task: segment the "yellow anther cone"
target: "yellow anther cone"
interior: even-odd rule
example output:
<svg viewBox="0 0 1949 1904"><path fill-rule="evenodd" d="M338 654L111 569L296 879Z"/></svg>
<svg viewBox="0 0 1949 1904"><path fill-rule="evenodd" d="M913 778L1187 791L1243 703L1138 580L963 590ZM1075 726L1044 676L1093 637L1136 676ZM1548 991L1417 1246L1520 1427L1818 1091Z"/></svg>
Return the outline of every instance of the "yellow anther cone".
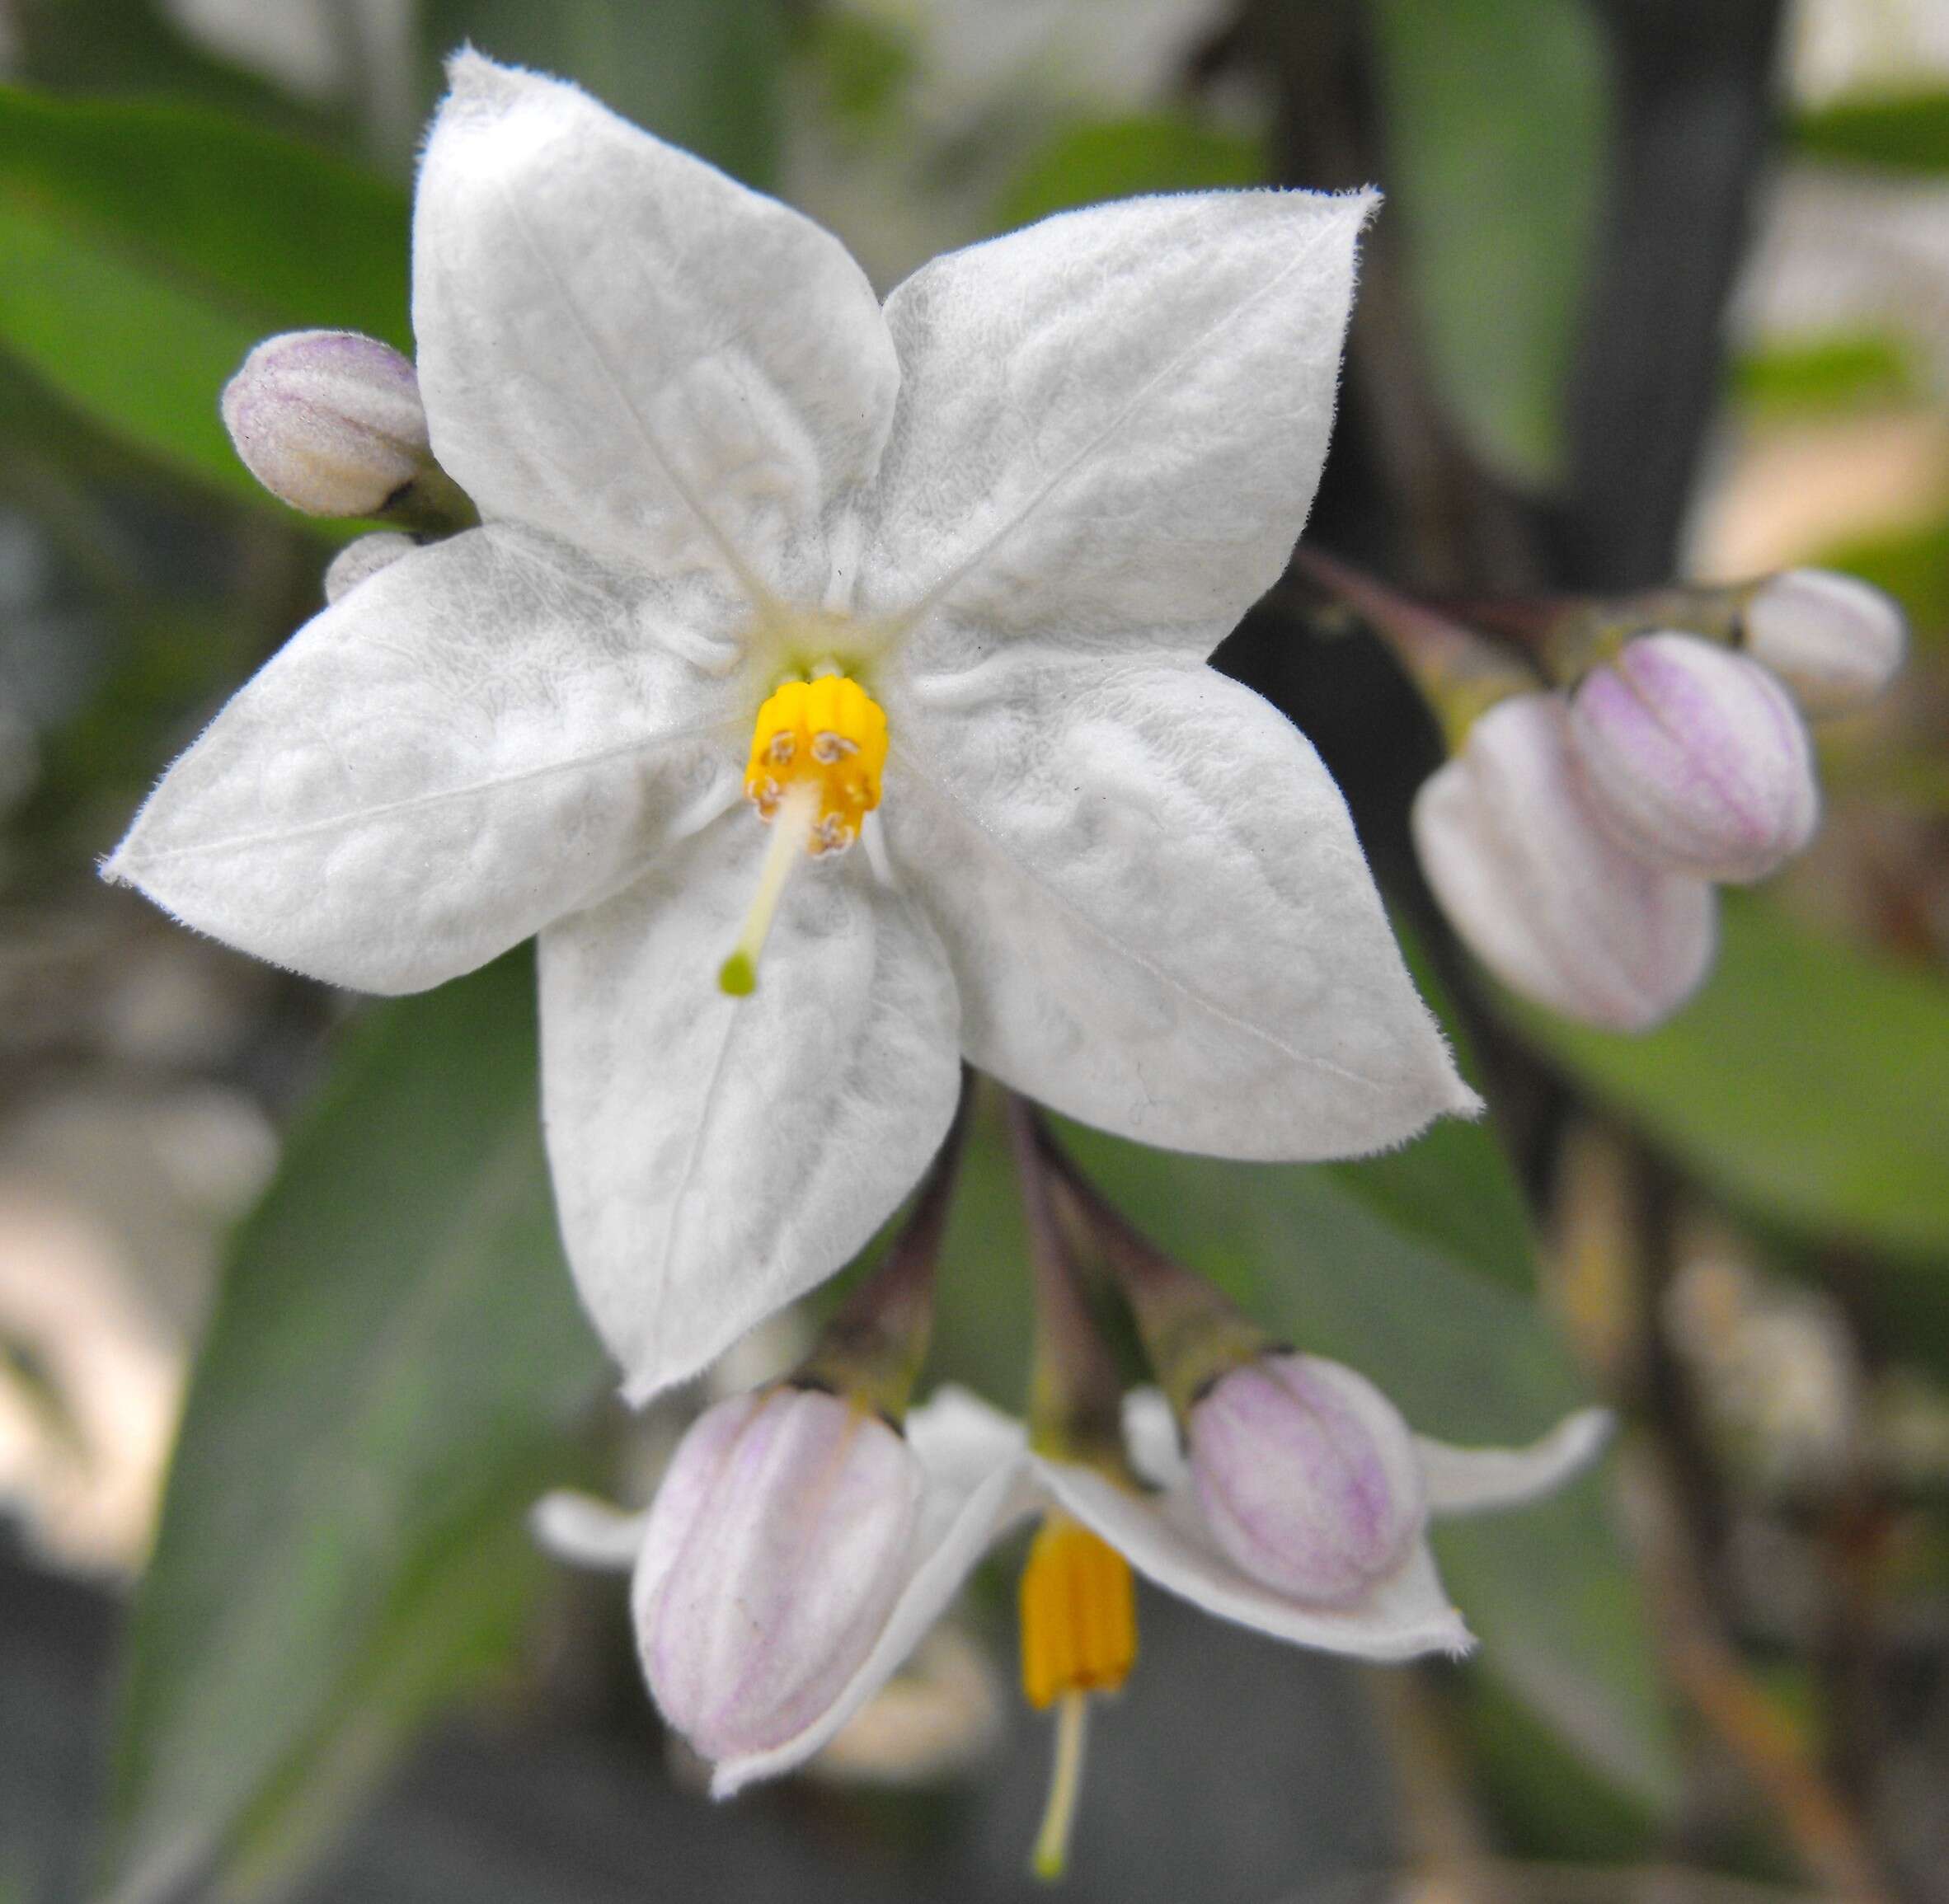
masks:
<svg viewBox="0 0 1949 1904"><path fill-rule="evenodd" d="M1068 1692L1111 1691L1122 1685L1135 1658L1136 1635L1134 1582L1129 1564L1115 1550L1067 1516L1052 1515L1046 1519L1032 1543L1021 1583L1020 1603L1022 1681L1025 1695L1033 1707L1045 1709Z"/></svg>

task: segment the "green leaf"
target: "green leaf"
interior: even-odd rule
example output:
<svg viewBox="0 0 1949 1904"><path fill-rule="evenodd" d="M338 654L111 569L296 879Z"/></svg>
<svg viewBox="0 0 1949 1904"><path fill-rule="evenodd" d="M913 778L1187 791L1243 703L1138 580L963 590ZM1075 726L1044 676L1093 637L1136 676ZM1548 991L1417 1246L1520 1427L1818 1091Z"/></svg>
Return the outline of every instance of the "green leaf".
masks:
<svg viewBox="0 0 1949 1904"><path fill-rule="evenodd" d="M296 143L200 110L176 107L54 101L0 89L0 347L108 433L174 469L242 499L266 499L232 453L217 412L219 392L251 345L270 331L317 326L356 328L402 341L406 335L407 226L405 199L396 189Z"/></svg>
<svg viewBox="0 0 1949 1904"><path fill-rule="evenodd" d="M1840 331L1774 342L1748 351L1735 360L1732 368L1732 396L1742 408L1755 415L1795 420L1824 412L1843 412L1918 398L1922 391L1910 351L1901 338L1877 331Z"/></svg>
<svg viewBox="0 0 1949 1904"><path fill-rule="evenodd" d="M1938 977L1895 966L1797 929L1759 898L1725 894L1720 954L1712 978L1699 997L1661 1031L1635 1039L1594 1031L1527 1007L1516 1007L1529 1034L1597 1097L1612 1104L1735 1204L1800 1232L1915 1258L1949 1256L1949 1117L1944 1114L1944 1082L1949 1079L1949 989Z"/></svg>
<svg viewBox="0 0 1949 1904"><path fill-rule="evenodd" d="M422 997L375 1011L357 1028L265 1200L237 1239L189 1400L154 1557L136 1602L114 1793L113 1863L131 1897L211 1860L222 1874L239 1855L261 1865L327 1794L342 1803L380 1767L418 1716L505 1648L530 1581L514 1522L566 1429L599 1386L602 1360L575 1306L557 1240L536 1114L532 963L524 953Z"/></svg>
<svg viewBox="0 0 1949 1904"><path fill-rule="evenodd" d="M1811 157L1907 172L1937 175L1949 171L1949 91L1939 89L1842 100L1801 116L1791 129L1791 143L1799 152Z"/></svg>
<svg viewBox="0 0 1949 1904"><path fill-rule="evenodd" d="M205 110L173 105L54 99L0 88L0 185L9 199L160 280L269 331L305 327L352 328L408 348L408 203L399 187L307 146Z"/></svg>
<svg viewBox="0 0 1949 1904"><path fill-rule="evenodd" d="M1407 239L1407 263L1438 386L1477 453L1504 473L1535 485L1547 483L1561 467L1564 401L1599 216L1609 121L1608 78L1599 21L1583 0L1378 0L1371 10L1389 152L1390 202L1382 216L1398 220Z"/></svg>
<svg viewBox="0 0 1949 1904"><path fill-rule="evenodd" d="M750 185L764 187L776 177L778 153L779 87L784 49L783 12L777 0L558 0L540 7L529 0L431 0L424 14L423 41L432 56L426 91L430 103L441 88L436 62L458 45L471 44L491 58L575 80L616 111L673 143L698 153Z"/></svg>
<svg viewBox="0 0 1949 1904"><path fill-rule="evenodd" d="M1261 184L1269 174L1263 140L1206 123L1181 111L1148 114L1073 124L1057 133L1031 157L997 207L998 223L1005 229L1023 226L1059 211L1118 198L1166 191L1221 189Z"/></svg>

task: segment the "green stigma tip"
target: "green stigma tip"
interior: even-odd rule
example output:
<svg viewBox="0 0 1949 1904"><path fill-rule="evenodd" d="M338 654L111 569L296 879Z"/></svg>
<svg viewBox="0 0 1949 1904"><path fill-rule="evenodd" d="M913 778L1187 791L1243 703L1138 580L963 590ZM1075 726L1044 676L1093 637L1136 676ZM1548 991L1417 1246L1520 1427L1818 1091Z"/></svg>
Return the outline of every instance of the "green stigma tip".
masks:
<svg viewBox="0 0 1949 1904"><path fill-rule="evenodd" d="M754 962L747 953L740 950L733 953L724 962L719 973L719 985L723 992L735 997L750 996L756 989L756 973Z"/></svg>

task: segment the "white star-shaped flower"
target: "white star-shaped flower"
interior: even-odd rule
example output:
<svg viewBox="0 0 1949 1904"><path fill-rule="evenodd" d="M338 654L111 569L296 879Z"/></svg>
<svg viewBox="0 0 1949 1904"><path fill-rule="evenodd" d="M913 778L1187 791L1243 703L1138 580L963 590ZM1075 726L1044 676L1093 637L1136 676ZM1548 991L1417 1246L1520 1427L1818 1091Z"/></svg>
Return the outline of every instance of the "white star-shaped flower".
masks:
<svg viewBox="0 0 1949 1904"><path fill-rule="evenodd" d="M838 242L805 218L618 120L575 88L467 54L429 139L416 205L414 319L431 446L486 525L403 556L344 593L247 685L161 784L107 868L195 926L261 957L341 985L391 994L437 985L539 932L546 1123L566 1240L583 1296L638 1397L682 1377L853 1253L918 1178L953 1112L960 1057L1060 1111L1141 1141L1243 1158L1298 1159L1372 1151L1473 1102L1407 977L1337 790L1301 735L1205 657L1282 569L1317 481L1367 199L1258 191L1134 200L1070 215L935 261L881 302Z"/></svg>

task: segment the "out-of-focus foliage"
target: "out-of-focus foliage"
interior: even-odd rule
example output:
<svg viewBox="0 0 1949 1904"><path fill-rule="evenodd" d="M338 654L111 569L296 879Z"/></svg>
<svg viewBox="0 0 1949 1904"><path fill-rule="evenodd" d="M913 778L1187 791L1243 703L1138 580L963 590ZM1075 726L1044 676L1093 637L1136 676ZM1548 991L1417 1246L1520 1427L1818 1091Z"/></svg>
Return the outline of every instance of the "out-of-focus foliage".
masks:
<svg viewBox="0 0 1949 1904"><path fill-rule="evenodd" d="M1008 227L1023 226L1057 212L1111 199L1165 191L1234 188L1260 184L1266 176L1266 159L1261 140L1203 122L1184 113L1155 113L1083 123L1063 129L1031 156L997 208L998 223Z"/></svg>
<svg viewBox="0 0 1949 1904"><path fill-rule="evenodd" d="M115 1867L130 1897L158 1897L207 1864L247 1892L275 1875L362 1791L424 1712L507 1661L541 1570L521 1525L534 1492L560 1469L561 1436L602 1386L602 1359L575 1303L557 1239L537 1119L532 963L524 953L425 997L373 1013L340 1052L331 1081L294 1137L275 1187L237 1237L187 1406L158 1544L137 1600L115 1783Z"/></svg>
<svg viewBox="0 0 1949 1904"><path fill-rule="evenodd" d="M1816 1236L1949 1262L1949 1118L1943 1114L1944 1079L1949 1078L1949 992L1936 976L1905 969L1796 928L1763 902L1729 895L1723 909L1721 953L1714 974L1700 997L1659 1033L1637 1039L1609 1035L1524 1011L1529 1030L1599 1097L1616 1105L1739 1205Z"/></svg>
<svg viewBox="0 0 1949 1904"><path fill-rule="evenodd" d="M219 421L215 396L251 345L271 331L344 326L402 341L406 338L406 200L400 189L298 143L196 108L48 100L0 90L0 345L110 433L173 467L251 502L269 502L237 460Z"/></svg>
<svg viewBox="0 0 1949 1904"><path fill-rule="evenodd" d="M1596 12L1580 0L1380 0L1371 11L1392 165L1390 228L1398 232L1425 330L1429 362L1448 405L1473 447L1493 467L1538 485L1557 471L1565 401L1600 208L1610 91Z"/></svg>
<svg viewBox="0 0 1949 1904"><path fill-rule="evenodd" d="M1917 90L1878 98L1846 98L1801 117L1793 127L1794 144L1808 156L1898 172L1939 174L1949 171L1949 90Z"/></svg>

